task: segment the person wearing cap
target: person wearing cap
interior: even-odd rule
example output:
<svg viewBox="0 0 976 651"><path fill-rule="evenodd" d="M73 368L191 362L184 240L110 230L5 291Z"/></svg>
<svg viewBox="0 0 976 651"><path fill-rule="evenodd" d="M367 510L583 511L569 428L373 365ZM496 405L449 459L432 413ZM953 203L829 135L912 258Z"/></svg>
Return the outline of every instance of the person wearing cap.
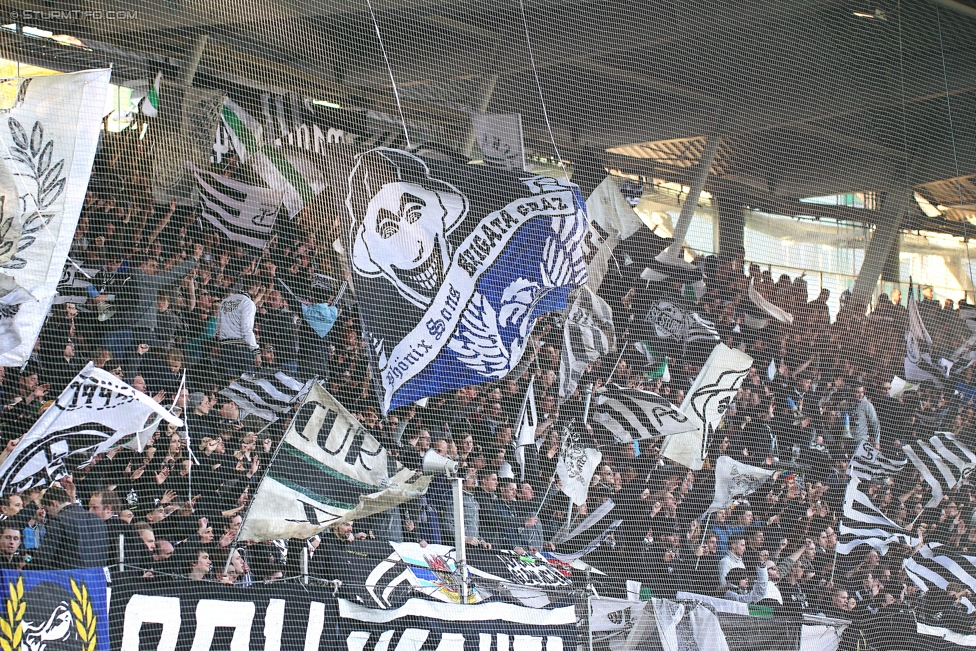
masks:
<svg viewBox="0 0 976 651"><path fill-rule="evenodd" d="M237 377L245 373L253 372L256 365L260 363L259 358L260 351L254 330L257 307L254 299L261 290L262 286L258 276L248 276L243 279L241 285L242 289L226 297L219 306L216 338L220 346L220 366L226 375Z"/></svg>

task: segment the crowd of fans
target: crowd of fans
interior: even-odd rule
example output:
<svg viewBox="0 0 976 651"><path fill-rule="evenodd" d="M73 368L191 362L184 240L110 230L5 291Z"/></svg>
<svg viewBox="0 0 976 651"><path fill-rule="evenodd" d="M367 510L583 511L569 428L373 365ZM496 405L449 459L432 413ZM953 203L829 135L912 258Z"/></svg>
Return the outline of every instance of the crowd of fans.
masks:
<svg viewBox="0 0 976 651"><path fill-rule="evenodd" d="M939 427L973 443L974 406L949 392L927 387L890 398L891 379L903 371L907 312L899 290L881 296L870 311L845 297L835 320L830 320L826 290L810 302L805 278L773 277L737 254L701 258L706 287L695 308L715 325L724 342L752 354L755 364L711 443L704 469L696 472L666 462L654 441L620 444L597 429L586 429L604 453L585 504L569 515L567 499L551 486L564 422L583 413L584 387L613 383L657 392L679 405L708 351L669 351L669 381L650 377L646 360L632 343L652 338L643 315L661 297L685 301L686 289L679 281L649 284L620 267L608 275L601 292L614 310L617 340L623 351L593 363L573 396L560 400L557 380L563 331L556 315L544 316L534 329L522 375L447 393L381 417L353 299L346 301L333 330L323 339L301 320L301 299L328 300L317 277L343 278L342 266L331 246L298 229L282 230L262 253L222 238L190 209L153 204L138 140L121 133L103 147L70 255L79 267L98 270L87 286L51 312L31 362L23 369L3 369L0 429L8 451L89 359L162 404L179 406L187 421L192 451L181 429L160 430L143 453L116 449L51 488L3 496L0 567L57 568L111 565L120 573L150 582L178 577L243 585L290 576L296 543L238 540L243 517L288 419L260 431L242 422L238 405L217 393L242 374L283 370L299 378L317 377L407 468L418 469L428 448L458 460L465 473L465 530L472 546L548 550L554 533L571 517L577 522L611 498L623 523L587 560L615 579L637 579L656 597L687 591L771 605L788 613L819 613L855 620L867 637L885 631L908 610L925 607L958 613L967 591L953 585L949 601L920 606L921 593L900 568L902 559L916 550L894 548L884 556L865 546L848 555L835 554L848 460L856 444L866 439L886 453ZM426 496L360 522L345 524L308 541L313 575L329 579L334 548L378 539L453 544L453 517L447 484L436 480ZM976 553L976 496L966 483L935 509L924 509L930 491L913 470L865 487L880 510L912 532ZM752 465L791 468L781 479L725 510L703 516L713 496L715 459L722 454ZM971 334L949 301L940 306L925 287L919 308L938 349L950 352ZM533 377L541 424L522 468L511 442L529 378ZM766 299L795 316L792 325L772 320L762 330L747 326L750 281ZM220 170L227 175L241 174L233 159ZM959 380L972 385L971 370Z"/></svg>

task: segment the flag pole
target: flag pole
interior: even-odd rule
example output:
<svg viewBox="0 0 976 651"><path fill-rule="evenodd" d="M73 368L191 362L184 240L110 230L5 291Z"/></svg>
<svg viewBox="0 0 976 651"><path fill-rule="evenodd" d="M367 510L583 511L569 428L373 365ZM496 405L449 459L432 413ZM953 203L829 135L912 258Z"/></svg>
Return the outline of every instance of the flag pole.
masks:
<svg viewBox="0 0 976 651"><path fill-rule="evenodd" d="M630 342L625 342L625 344L621 347L621 351L613 367L609 376L607 377L606 384L609 385L612 378L626 350L627 344Z"/></svg>
<svg viewBox="0 0 976 651"><path fill-rule="evenodd" d="M289 425L282 434L277 446L267 463L262 477L253 495L249 498L247 506L242 517L241 525L232 542L229 546L229 550L226 562L225 561L224 572L226 574L230 566L232 560L233 554L237 547L237 543L251 509L254 503L254 497L256 497L267 477L268 471L276 459L284 443L288 431L294 423L294 417L299 413L306 403L312 391L308 391L296 410L292 414L290 420ZM256 434L264 433L272 423L269 423ZM318 382L318 376L315 376L314 382Z"/></svg>
<svg viewBox="0 0 976 651"><path fill-rule="evenodd" d="M708 526L712 512L708 512L705 523L702 528L703 530L702 538L699 544L700 547L704 542L708 533ZM698 570L700 562L701 556L697 556L695 569Z"/></svg>

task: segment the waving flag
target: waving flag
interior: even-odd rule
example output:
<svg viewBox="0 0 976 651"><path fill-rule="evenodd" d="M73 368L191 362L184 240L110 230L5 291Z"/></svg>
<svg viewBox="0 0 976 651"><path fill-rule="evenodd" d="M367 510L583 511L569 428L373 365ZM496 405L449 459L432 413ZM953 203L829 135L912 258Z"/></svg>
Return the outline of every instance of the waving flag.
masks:
<svg viewBox="0 0 976 651"><path fill-rule="evenodd" d="M850 461L849 472L851 476L866 480L893 475L905 468L908 459L891 459L880 452L869 441L864 440L855 452Z"/></svg>
<svg viewBox="0 0 976 651"><path fill-rule="evenodd" d="M264 248L271 237L273 228L281 205L282 194L268 188L250 185L209 172L201 170L188 163L197 180L200 200L201 215L230 240L260 249Z"/></svg>
<svg viewBox="0 0 976 651"><path fill-rule="evenodd" d="M892 544L900 544L910 546L917 544L918 539L886 516L871 502L870 497L860 489L860 480L856 476L851 478L846 488L842 514L839 520L837 552L844 555L848 554L860 545L866 544L884 554Z"/></svg>
<svg viewBox="0 0 976 651"><path fill-rule="evenodd" d="M934 344L919 313L917 303L910 285L908 293L907 310L908 314L907 327L905 334L906 342L906 356L904 360L905 380L912 382L932 381L941 388L947 376L945 369L933 360Z"/></svg>
<svg viewBox="0 0 976 651"><path fill-rule="evenodd" d="M339 402L317 384L313 384L304 403L294 417L255 495L242 526L241 539L263 541L282 538L307 538L332 525L361 518L384 511L423 494L431 478L417 476L388 457L387 452ZM391 472L391 464L399 468Z"/></svg>
<svg viewBox="0 0 976 651"><path fill-rule="evenodd" d="M67 74L17 79L13 88L18 100L4 111L0 133L0 148L3 152L5 173L0 173L0 200L3 210L0 220L0 322L0 366L21 367L28 361L44 321L57 294L57 289L81 212L98 142L102 114L111 72L106 69Z"/></svg>
<svg viewBox="0 0 976 651"><path fill-rule="evenodd" d="M697 425L683 413L680 409L665 398L655 393L612 384L596 390L593 400L592 425L606 428L620 443L627 443L632 441L673 435L697 430Z"/></svg>
<svg viewBox="0 0 976 651"><path fill-rule="evenodd" d="M157 416L181 428L184 422L149 397L90 362L38 419L0 466L0 495L19 493L36 486L47 486L69 474L97 454L105 452L144 428L151 417Z"/></svg>
<svg viewBox="0 0 976 651"><path fill-rule="evenodd" d="M694 431L668 436L661 448L661 455L671 459L694 470L701 469L711 433L716 429L753 363L753 359L742 351L731 349L720 343L713 350L693 383L682 404L680 409L696 427Z"/></svg>
<svg viewBox="0 0 976 651"><path fill-rule="evenodd" d="M388 149L375 149L360 156L350 178L347 205L352 223L347 244L364 336L371 352L379 401L384 412L429 396L502 378L519 363L537 318L544 313L565 310L569 293L586 282L587 272L581 245L588 226L578 189L568 181L497 169L426 161L410 153Z"/></svg>
<svg viewBox="0 0 976 651"><path fill-rule="evenodd" d="M608 175L585 200L591 227L597 235L590 239L599 240L588 265L589 274L588 285L593 291L598 291L613 260L613 252L616 246L642 229L643 223L621 192L618 179Z"/></svg>
<svg viewBox="0 0 976 651"><path fill-rule="evenodd" d="M752 466L738 462L727 456L720 456L716 461L715 478L715 493L713 501L709 508L709 513L729 507L737 498L746 496L752 493L777 472L771 469Z"/></svg>
<svg viewBox="0 0 976 651"><path fill-rule="evenodd" d="M575 300L566 315L563 333L563 347L560 358L559 375L559 396L566 400L576 391L579 381L589 364L612 351L615 347L615 334L612 311L608 304L591 290L587 285L579 289Z"/></svg>
<svg viewBox="0 0 976 651"><path fill-rule="evenodd" d="M921 475L923 479L932 489L932 496L926 506L930 508L937 506L943 497L947 493L976 467L976 455L965 446L950 432L938 432L928 439L920 438L913 443L902 446L902 450Z"/></svg>

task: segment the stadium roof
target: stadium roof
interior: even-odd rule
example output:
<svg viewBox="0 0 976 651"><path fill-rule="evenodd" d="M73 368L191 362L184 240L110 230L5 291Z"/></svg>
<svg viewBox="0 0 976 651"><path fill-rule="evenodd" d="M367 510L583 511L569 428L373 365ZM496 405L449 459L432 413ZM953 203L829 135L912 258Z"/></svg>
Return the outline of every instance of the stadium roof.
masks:
<svg viewBox="0 0 976 651"><path fill-rule="evenodd" d="M522 112L528 146L542 156L554 154L549 128L562 157L571 161L583 145L598 149L608 166L625 172L682 181L695 169L708 133L723 136L707 189L788 214L823 214L871 221L868 209L799 205L798 198L859 191L885 192L912 184L922 196L945 207L935 219L915 209L905 226L963 233L974 203L968 179L976 171L976 48L972 48L976 9L952 0L744 0L732 3L683 0L615 1L524 0L525 22L519 1L373 0L372 6L408 121L438 123L454 138L446 145L462 150L468 123L465 107L497 113ZM40 3L17 0L6 3L8 12L20 11L20 23L75 36L85 44L84 49L31 39L16 31L0 34L5 56L67 70L112 62L117 80L145 78L160 68L177 77L207 36L194 84L210 86L233 83L261 90L291 91L346 107L368 107L397 114L391 79L369 7L365 2L252 0L148 0ZM108 20L64 13L73 10L126 12L122 19ZM953 185L960 190L959 201L951 201Z"/></svg>

